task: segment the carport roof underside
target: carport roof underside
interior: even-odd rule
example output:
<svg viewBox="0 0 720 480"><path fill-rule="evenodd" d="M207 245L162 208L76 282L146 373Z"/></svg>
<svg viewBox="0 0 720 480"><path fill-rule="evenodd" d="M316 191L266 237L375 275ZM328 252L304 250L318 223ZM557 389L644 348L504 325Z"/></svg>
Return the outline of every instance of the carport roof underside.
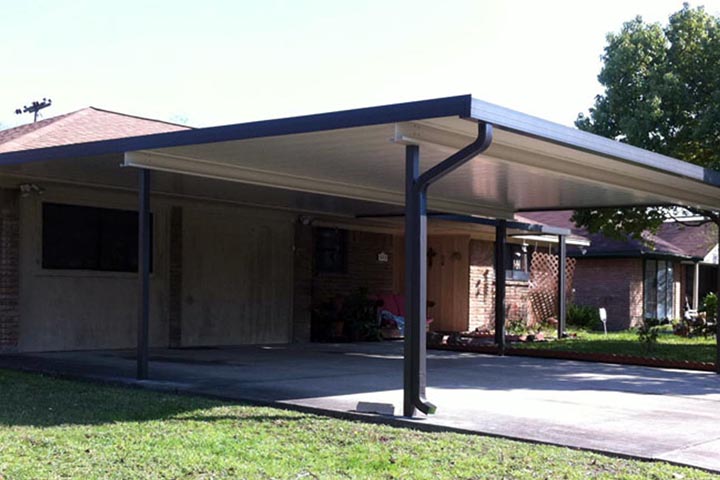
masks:
<svg viewBox="0 0 720 480"><path fill-rule="evenodd" d="M556 124L464 96L424 101L316 115L191 130L0 154L2 173L29 178L71 178L79 182L136 189L137 181L129 168L118 173L117 164L160 171L153 184L153 192L228 197L239 195L264 203L334 214L381 214L401 211L405 195L405 144L420 145L421 171L425 171L476 139L478 121L494 125L494 138L490 148L432 186L428 194L430 211L511 219L519 211L588 207L677 204L713 210L720 205L720 174L701 167ZM227 180L238 183L221 186L206 179Z"/></svg>

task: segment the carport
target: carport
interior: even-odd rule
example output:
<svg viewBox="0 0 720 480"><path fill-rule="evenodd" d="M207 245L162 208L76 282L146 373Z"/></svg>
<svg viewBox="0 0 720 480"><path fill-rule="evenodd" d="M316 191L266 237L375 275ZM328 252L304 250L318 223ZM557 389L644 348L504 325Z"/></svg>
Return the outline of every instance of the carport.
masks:
<svg viewBox="0 0 720 480"><path fill-rule="evenodd" d="M684 205L709 209L716 208L720 199L720 175L716 172L542 120L464 96L403 104L75 145L0 155L0 162L11 174L33 176L31 161L62 170L64 176L139 191L139 295L137 377L147 378L150 283L150 195L179 194L201 198L240 198L258 205L351 217L405 212L407 326L405 343L404 414L411 417L416 409L429 414L436 408L425 398L426 374L425 332L427 212L468 220L479 217L498 219L497 248L503 248L506 223L517 211L655 205ZM107 158L123 154L123 173ZM502 332L503 318L499 312L496 325ZM138 178L127 173L137 168Z"/></svg>

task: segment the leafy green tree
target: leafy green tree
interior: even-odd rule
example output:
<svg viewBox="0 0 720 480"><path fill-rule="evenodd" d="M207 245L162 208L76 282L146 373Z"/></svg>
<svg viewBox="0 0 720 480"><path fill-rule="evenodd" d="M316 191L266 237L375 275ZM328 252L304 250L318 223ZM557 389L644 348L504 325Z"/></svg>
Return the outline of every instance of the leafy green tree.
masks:
<svg viewBox="0 0 720 480"><path fill-rule="evenodd" d="M701 7L691 8L686 2L681 10L671 15L667 25L645 23L640 16L624 24L620 32L608 34L599 81L605 88L604 94L598 96L588 115L580 114L576 122L577 128L712 169L720 170L720 19L709 14ZM621 239L628 235L641 240L643 231L656 231L665 219L678 215L677 209L636 207L621 209L590 209L576 211L573 216L574 223L594 233L599 232L609 237ZM720 212L686 208L692 213L701 215L720 226Z"/></svg>

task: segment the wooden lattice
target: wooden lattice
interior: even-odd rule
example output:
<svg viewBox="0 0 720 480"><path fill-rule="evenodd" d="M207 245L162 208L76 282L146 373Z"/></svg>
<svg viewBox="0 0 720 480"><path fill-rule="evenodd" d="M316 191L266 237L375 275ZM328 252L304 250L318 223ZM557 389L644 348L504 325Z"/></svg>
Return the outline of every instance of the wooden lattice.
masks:
<svg viewBox="0 0 720 480"><path fill-rule="evenodd" d="M543 322L550 318L556 318L558 309L558 256L535 251L532 255L531 262L529 288L529 298L532 311L532 318L534 322ZM572 258L568 258L566 262L566 295L567 299L572 291L572 285L576 261Z"/></svg>

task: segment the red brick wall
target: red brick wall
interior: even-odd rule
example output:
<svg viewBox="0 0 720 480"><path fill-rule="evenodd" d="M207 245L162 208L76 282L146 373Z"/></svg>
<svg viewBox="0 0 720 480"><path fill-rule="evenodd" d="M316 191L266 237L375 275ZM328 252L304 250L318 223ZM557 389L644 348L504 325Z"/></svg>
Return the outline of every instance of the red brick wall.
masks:
<svg viewBox="0 0 720 480"><path fill-rule="evenodd" d="M643 310L643 264L642 259L633 258L629 259L589 259L577 258L574 280L574 290L573 303L580 305L585 305L598 308L603 307L607 309L608 319L608 328L615 330L627 328L635 325L642 320Z"/></svg>
<svg viewBox="0 0 720 480"><path fill-rule="evenodd" d="M18 195L17 190L0 189L0 352L16 350L18 344L19 326L19 307L18 303L19 295L19 232Z"/></svg>
<svg viewBox="0 0 720 480"><path fill-rule="evenodd" d="M494 256L494 243L489 241L472 240L470 244L470 288L469 329L481 328L494 329L494 316L495 274L493 266ZM528 300L528 282L506 281L506 323L518 321L530 321L531 313Z"/></svg>
<svg viewBox="0 0 720 480"><path fill-rule="evenodd" d="M367 288L370 294L393 292L393 236L388 234L354 231L348 231L347 246L347 273L314 273L312 285L312 293L313 303L331 299L339 295L344 296L353 292L360 288ZM387 253L389 258L387 262L379 262L377 256L381 251ZM314 250L310 253L314 256Z"/></svg>

